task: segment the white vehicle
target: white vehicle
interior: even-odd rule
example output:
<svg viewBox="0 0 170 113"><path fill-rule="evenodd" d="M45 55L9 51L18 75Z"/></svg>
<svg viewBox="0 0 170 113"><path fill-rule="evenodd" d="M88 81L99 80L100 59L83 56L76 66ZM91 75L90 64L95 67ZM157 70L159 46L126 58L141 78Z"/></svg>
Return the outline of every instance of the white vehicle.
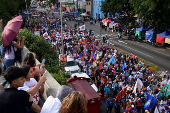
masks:
<svg viewBox="0 0 170 113"><path fill-rule="evenodd" d="M71 74L80 72L80 68L79 67L75 61L71 56L67 55L67 62L65 66L64 67L65 72L69 73L71 76ZM60 59L60 54L59 57Z"/></svg>
<svg viewBox="0 0 170 113"><path fill-rule="evenodd" d="M92 80L86 73L80 72L79 73L75 73L70 76L73 78L75 77L73 76L82 77L86 78L87 82L90 83L90 84L95 91L98 92L98 89L95 84Z"/></svg>

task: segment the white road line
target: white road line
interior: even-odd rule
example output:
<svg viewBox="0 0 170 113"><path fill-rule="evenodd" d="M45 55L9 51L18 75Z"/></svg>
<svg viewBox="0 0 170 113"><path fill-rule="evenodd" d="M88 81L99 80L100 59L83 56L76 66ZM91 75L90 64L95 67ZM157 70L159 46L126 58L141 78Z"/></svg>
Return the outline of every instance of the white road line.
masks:
<svg viewBox="0 0 170 113"><path fill-rule="evenodd" d="M119 42L123 42L121 43L127 44L127 43L120 40L117 41Z"/></svg>
<svg viewBox="0 0 170 113"><path fill-rule="evenodd" d="M170 57L169 55L162 53L158 51L152 49L145 46L144 46L137 44L138 43L140 43L140 42L135 41L138 42L136 43L130 41L127 42L129 42L139 46L150 50L158 53L166 56Z"/></svg>
<svg viewBox="0 0 170 113"><path fill-rule="evenodd" d="M125 47L137 52L147 56L153 58L153 57L142 52L136 50L130 47L124 45L122 46L126 46Z"/></svg>

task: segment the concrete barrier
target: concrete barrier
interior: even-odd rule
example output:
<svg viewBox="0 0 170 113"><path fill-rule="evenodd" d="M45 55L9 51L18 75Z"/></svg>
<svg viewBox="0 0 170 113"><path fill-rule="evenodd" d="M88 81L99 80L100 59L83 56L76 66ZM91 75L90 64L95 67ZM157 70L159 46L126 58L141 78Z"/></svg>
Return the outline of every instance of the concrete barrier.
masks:
<svg viewBox="0 0 170 113"><path fill-rule="evenodd" d="M51 96L56 97L57 89L60 85L52 76L48 71L48 69L45 75L47 79L44 86L44 91L43 95L40 96L41 99L43 103L44 103L48 96ZM21 52L22 58L22 61L24 57L29 51L25 46L24 48ZM36 62L36 63L40 63L37 59ZM36 67L36 69L39 69L39 67ZM17 65L19 65L18 63Z"/></svg>

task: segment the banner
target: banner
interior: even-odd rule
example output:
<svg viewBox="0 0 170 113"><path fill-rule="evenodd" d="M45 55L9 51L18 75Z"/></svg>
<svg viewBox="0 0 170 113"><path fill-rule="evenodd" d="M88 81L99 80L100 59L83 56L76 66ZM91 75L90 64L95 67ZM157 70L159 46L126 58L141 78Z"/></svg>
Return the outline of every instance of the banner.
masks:
<svg viewBox="0 0 170 113"><path fill-rule="evenodd" d="M157 99L152 96L153 95L147 94L147 97L146 102L144 106L144 109L149 111L150 113L152 109L157 102Z"/></svg>
<svg viewBox="0 0 170 113"><path fill-rule="evenodd" d="M165 84L165 86L161 89L160 94L160 96L161 98L165 96L166 97L168 97L170 94L170 85L169 84Z"/></svg>
<svg viewBox="0 0 170 113"><path fill-rule="evenodd" d="M141 89L143 85L142 81L138 78L135 85L133 92L134 93L136 93L136 89L137 87L139 91Z"/></svg>
<svg viewBox="0 0 170 113"><path fill-rule="evenodd" d="M85 25L83 25L79 27L80 31L84 31L85 29Z"/></svg>
<svg viewBox="0 0 170 113"><path fill-rule="evenodd" d="M126 65L125 60L121 70L124 70L126 67Z"/></svg>

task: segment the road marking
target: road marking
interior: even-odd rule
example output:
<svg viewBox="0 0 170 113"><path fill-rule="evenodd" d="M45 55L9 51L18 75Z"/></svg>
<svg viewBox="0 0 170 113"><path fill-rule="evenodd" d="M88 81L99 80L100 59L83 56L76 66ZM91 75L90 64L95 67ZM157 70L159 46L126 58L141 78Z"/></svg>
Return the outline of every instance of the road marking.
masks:
<svg viewBox="0 0 170 113"><path fill-rule="evenodd" d="M122 46L126 46L125 47L137 52L147 56L153 58L153 57L144 53L134 49L130 47L124 45Z"/></svg>
<svg viewBox="0 0 170 113"><path fill-rule="evenodd" d="M170 56L164 53L162 53L158 51L152 49L142 45L136 44L141 42L139 42L135 43L130 41L127 42L129 42L139 46L150 50L158 53L164 55L168 57L170 57Z"/></svg>
<svg viewBox="0 0 170 113"><path fill-rule="evenodd" d="M121 43L127 44L127 43L120 40L117 41L119 42L123 42Z"/></svg>

